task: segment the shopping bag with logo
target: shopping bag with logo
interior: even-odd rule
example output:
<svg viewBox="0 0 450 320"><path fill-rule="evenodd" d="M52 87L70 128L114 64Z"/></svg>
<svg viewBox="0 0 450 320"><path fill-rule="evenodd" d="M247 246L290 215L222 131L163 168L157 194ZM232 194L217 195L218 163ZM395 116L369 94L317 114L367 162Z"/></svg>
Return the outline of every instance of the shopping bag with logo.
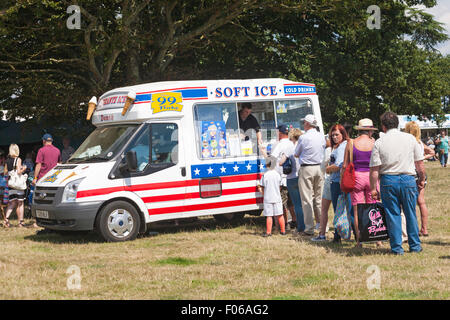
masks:
<svg viewBox="0 0 450 320"><path fill-rule="evenodd" d="M16 164L17 162L17 157L14 162L13 170L9 171L8 176L9 174L8 183L8 187L12 189L19 190L25 190L27 187L26 183L28 176L27 174L19 174L17 170Z"/></svg>
<svg viewBox="0 0 450 320"><path fill-rule="evenodd" d="M370 204L357 204L358 220L359 238L361 242L366 242L386 240L389 238L384 207L383 207L382 203L374 203Z"/></svg>
<svg viewBox="0 0 450 320"><path fill-rule="evenodd" d="M338 198L335 215L333 220L333 224L337 233L344 239L346 240L350 239L351 235L351 228L350 223L351 219L349 215L349 208L347 208L348 201L347 194L342 193Z"/></svg>

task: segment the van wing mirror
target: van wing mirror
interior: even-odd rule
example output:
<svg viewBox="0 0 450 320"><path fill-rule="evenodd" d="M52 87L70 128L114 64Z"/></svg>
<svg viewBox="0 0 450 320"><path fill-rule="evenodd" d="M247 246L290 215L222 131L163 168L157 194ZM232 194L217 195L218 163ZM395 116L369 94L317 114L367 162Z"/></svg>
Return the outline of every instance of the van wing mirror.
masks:
<svg viewBox="0 0 450 320"><path fill-rule="evenodd" d="M137 169L137 159L136 152L134 151L128 151L126 154L126 163L129 171L131 172L135 172Z"/></svg>

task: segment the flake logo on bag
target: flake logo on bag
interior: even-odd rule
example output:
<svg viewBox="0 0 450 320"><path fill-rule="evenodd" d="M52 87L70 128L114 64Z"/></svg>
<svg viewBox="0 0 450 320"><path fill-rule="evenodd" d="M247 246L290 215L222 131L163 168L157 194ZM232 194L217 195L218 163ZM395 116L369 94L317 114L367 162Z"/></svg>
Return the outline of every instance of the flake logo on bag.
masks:
<svg viewBox="0 0 450 320"><path fill-rule="evenodd" d="M371 222L371 224L368 228L369 235L373 235L374 236L379 232L385 231L387 230L385 225L383 224L383 220L382 216L380 212L377 208L375 208L369 211L369 218Z"/></svg>

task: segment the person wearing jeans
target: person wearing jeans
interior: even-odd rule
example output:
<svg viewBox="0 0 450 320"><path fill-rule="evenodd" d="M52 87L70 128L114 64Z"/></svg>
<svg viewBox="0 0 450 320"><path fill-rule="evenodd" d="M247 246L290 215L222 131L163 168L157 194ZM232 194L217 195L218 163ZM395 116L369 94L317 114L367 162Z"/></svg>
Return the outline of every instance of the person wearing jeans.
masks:
<svg viewBox="0 0 450 320"><path fill-rule="evenodd" d="M300 167L298 158L294 157L293 152L289 157L291 161L292 165L292 171L287 177L287 186L290 198L293 204L296 217L297 227L297 232L304 232L305 228L304 218L298 181L298 168ZM293 142L294 146L294 151L299 138L302 134L301 129L294 128L289 131L289 139ZM281 162L284 163L285 159Z"/></svg>
<svg viewBox="0 0 450 320"><path fill-rule="evenodd" d="M419 231L416 213L416 206L418 195L417 187L415 177L411 175L381 175L380 181L381 199L385 209L389 234L391 247L392 251L399 254L403 253L402 244L402 226L401 207L406 219L406 228L408 236L408 242L410 251L415 252L421 251L421 243L419 237Z"/></svg>
<svg viewBox="0 0 450 320"><path fill-rule="evenodd" d="M445 130L441 130L441 134L437 140L436 139L436 144L440 145L439 146L439 150L440 154L439 157L442 168L447 166L448 158L448 151L449 147L448 136L446 136L446 132Z"/></svg>
<svg viewBox="0 0 450 320"><path fill-rule="evenodd" d="M391 249L391 253L401 255L405 252L402 247L401 211L402 208L406 219L409 246L410 252L418 252L422 251L421 243L419 237L419 231L416 213L416 207L418 191L425 187L425 171L423 163L424 155L420 146L412 135L398 130L399 120L395 113L388 111L380 117L382 129L385 134L375 142L370 161L370 185L372 198L376 200L381 199L385 209ZM377 191L377 182L380 177L380 192ZM416 170L418 175L418 181L415 180Z"/></svg>
<svg viewBox="0 0 450 320"><path fill-rule="evenodd" d="M331 183L330 187L331 193L331 199L334 211L336 213L338 199L341 194L340 181L341 174L340 173L344 160L344 156L348 138L347 132L343 126L339 124L335 124L337 125L332 126L329 133L332 151L330 157L330 162L326 169L326 173L330 174ZM314 241L321 241L325 240L325 235L320 233L318 237L311 239ZM333 242L340 242L341 240L339 235L335 230ZM320 222L326 225L327 221L324 219ZM351 208L351 202L346 208Z"/></svg>

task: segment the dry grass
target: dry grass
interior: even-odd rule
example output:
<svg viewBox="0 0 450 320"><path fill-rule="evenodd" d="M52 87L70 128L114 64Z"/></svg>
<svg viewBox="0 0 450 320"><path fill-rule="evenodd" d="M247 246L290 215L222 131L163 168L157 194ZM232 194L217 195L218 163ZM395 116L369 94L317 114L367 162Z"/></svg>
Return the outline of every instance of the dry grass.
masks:
<svg viewBox="0 0 450 320"><path fill-rule="evenodd" d="M450 168L441 169L437 163L426 163L429 180L426 196L430 212L429 225L430 237L422 238L424 251L418 254L409 254L405 243L405 256L390 256L388 242L380 250L373 245L367 245L362 249L354 248L354 242L344 242L340 245L329 243L317 244L290 236L275 235L268 239L260 237L264 229L264 217L246 217L243 223L236 225L217 224L211 217L179 226L161 226L152 228L153 233L128 243L104 243L94 234L36 234L36 229L0 228L0 237L2 252L0 258L0 299L254 299L439 299L449 299L450 226L449 222L450 204L449 187ZM69 275L66 271L70 265L79 266L81 273L81 290L69 290L66 285ZM368 290L366 281L372 275L366 272L370 265L378 266L381 276L380 289Z"/></svg>

